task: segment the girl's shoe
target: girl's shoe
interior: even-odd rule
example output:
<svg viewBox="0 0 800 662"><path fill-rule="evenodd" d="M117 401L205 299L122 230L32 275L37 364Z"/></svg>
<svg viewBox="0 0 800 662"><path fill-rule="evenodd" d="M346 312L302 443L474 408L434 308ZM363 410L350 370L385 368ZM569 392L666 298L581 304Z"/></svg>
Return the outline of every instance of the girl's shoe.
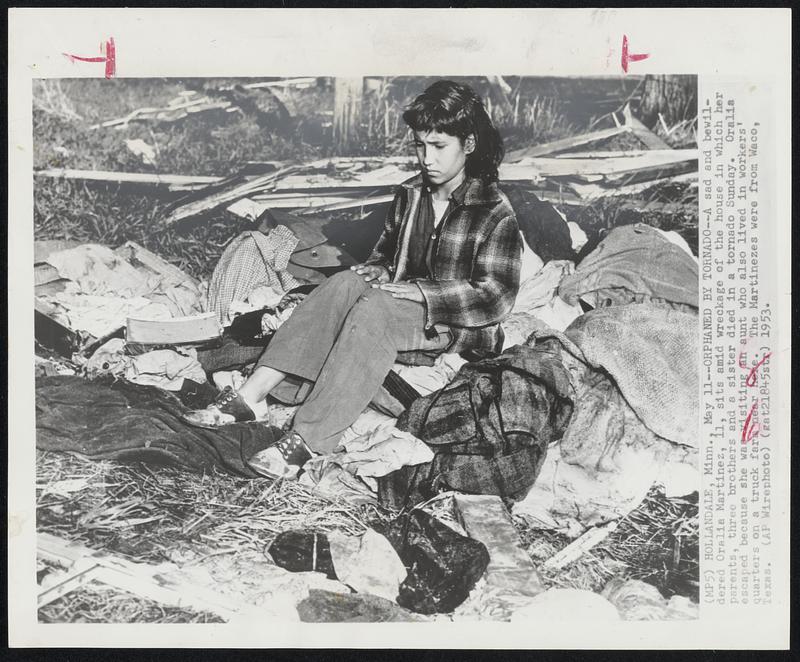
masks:
<svg viewBox="0 0 800 662"><path fill-rule="evenodd" d="M212 429L229 424L256 420L255 414L239 393L228 386L218 395L214 403L203 409L190 411L182 415L182 419L192 426Z"/></svg>
<svg viewBox="0 0 800 662"><path fill-rule="evenodd" d="M278 441L249 458L248 463L253 470L260 475L274 480L280 478L291 480L295 479L307 461L314 455L298 433L294 432L288 432Z"/></svg>

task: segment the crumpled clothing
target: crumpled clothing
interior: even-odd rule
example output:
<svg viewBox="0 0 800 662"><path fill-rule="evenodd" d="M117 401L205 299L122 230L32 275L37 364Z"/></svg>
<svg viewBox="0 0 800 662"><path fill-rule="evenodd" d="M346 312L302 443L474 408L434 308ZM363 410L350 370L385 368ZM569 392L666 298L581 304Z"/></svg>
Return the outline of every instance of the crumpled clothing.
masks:
<svg viewBox="0 0 800 662"><path fill-rule="evenodd" d="M368 593L390 600L396 600L400 585L406 579L407 570L390 542L383 536L371 529L367 529L362 536L349 536L335 530L328 534L328 539L333 566L338 580L360 593Z"/></svg>
<svg viewBox="0 0 800 662"><path fill-rule="evenodd" d="M144 297L127 298L76 293L69 283L64 291L42 298L56 308L55 318L65 326L73 330L86 332L98 339L124 326L128 317L133 316L142 319L168 319L172 317L168 306L161 303L156 303Z"/></svg>
<svg viewBox="0 0 800 662"><path fill-rule="evenodd" d="M185 378L197 383L207 382L205 372L197 359L197 353L195 349L183 349L179 352L169 349L153 350L138 356L132 357L124 372L125 379L133 383L141 385L148 385L176 392L182 388Z"/></svg>
<svg viewBox="0 0 800 662"><path fill-rule="evenodd" d="M76 292L101 296L106 295L129 298L139 297L154 291L160 282L158 278L149 278L108 247L97 244L84 244L73 248L50 253L47 258L47 262L56 268L61 278L73 281Z"/></svg>
<svg viewBox="0 0 800 662"><path fill-rule="evenodd" d="M574 271L574 263L567 260L555 260L547 263L537 272L531 275L527 280L520 279L520 288L512 312L529 312L535 314L534 310L549 303L556 295L559 285L565 277Z"/></svg>
<svg viewBox="0 0 800 662"><path fill-rule="evenodd" d="M126 353L126 341L121 338L112 338L97 349L82 367L83 374L90 379L97 379L105 376L122 377L135 384L153 386L173 391L181 391L185 379L201 384L207 381L205 372L197 359L197 350L190 348L152 350L136 356L132 356Z"/></svg>
<svg viewBox="0 0 800 662"><path fill-rule="evenodd" d="M680 248L696 261L697 261L697 257L693 253L688 243L681 235L674 231L666 231L659 228L654 228L665 238L672 243Z"/></svg>
<svg viewBox="0 0 800 662"><path fill-rule="evenodd" d="M690 255L660 234L656 229L641 223L614 228L598 246L578 264L574 273L563 280L558 291L559 295L569 303L577 303L579 299L596 308L633 302L656 301L698 307L698 264Z"/></svg>
<svg viewBox="0 0 800 662"><path fill-rule="evenodd" d="M384 476L404 466L412 466L429 462L433 459L434 455L429 446L409 433L399 430L392 426L387 425L380 427L372 432L341 444L346 452L333 454L332 459L358 477L379 477Z"/></svg>
<svg viewBox="0 0 800 662"><path fill-rule="evenodd" d="M406 430L435 448L435 459L429 464L403 468L379 480L379 496L382 503L398 508L418 503L447 488L473 494L492 494L513 499L521 499L534 483L549 443L561 437L572 413L572 388L567 374L561 363L559 347L555 341L539 345L518 345L507 350L498 357L464 365L454 380L443 390L416 400L398 421L397 427Z"/></svg>
<svg viewBox="0 0 800 662"><path fill-rule="evenodd" d="M328 461L328 455L321 458L313 458L306 464L298 482L303 485L312 489L317 493L331 499L341 499L353 505L368 504L377 504L376 490L370 487L361 479L355 476L336 464Z"/></svg>
<svg viewBox="0 0 800 662"><path fill-rule="evenodd" d="M343 433L337 445L343 448L349 442L357 438L372 434L379 429L388 427L393 428L396 424L396 418L387 415L371 408L367 408L362 413Z"/></svg>
<svg viewBox="0 0 800 662"><path fill-rule="evenodd" d="M232 321L234 317L250 312L262 310L266 308L275 309L285 295L269 286L260 286L251 291L245 300L241 301L236 300L231 302L228 311L228 321Z"/></svg>
<svg viewBox="0 0 800 662"><path fill-rule="evenodd" d="M236 475L254 478L258 477L245 460L278 440L282 434L281 430L256 423L236 423L211 430L189 426L180 417L189 410L210 404L216 391L207 384L196 386L207 388L212 393L200 394L194 404L184 405L174 394L154 387L134 385L122 380L108 384L72 376L39 377L36 386L36 444L39 449L66 452L75 452L96 460L137 461L174 465L198 473L220 469Z"/></svg>
<svg viewBox="0 0 800 662"><path fill-rule="evenodd" d="M90 379L96 379L107 375L114 376L121 376L129 364L131 357L125 353L126 341L122 338L112 338L97 349L94 352L82 365L82 372Z"/></svg>
<svg viewBox="0 0 800 662"><path fill-rule="evenodd" d="M300 284L287 270L290 257L298 242L297 238L286 226L277 226L266 235L257 231L244 232L232 240L221 256L212 276L208 291L207 310L217 312L221 323L226 324L231 303L235 301L243 301L258 287L267 286L277 291L285 292Z"/></svg>
<svg viewBox="0 0 800 662"><path fill-rule="evenodd" d="M306 465L300 482L327 496L349 496L363 503L375 502L378 489L376 478L384 476L405 466L412 466L429 462L433 459L433 453L425 443L409 434L395 429L395 419L367 409L358 420L343 433L336 452L312 458Z"/></svg>
<svg viewBox="0 0 800 662"><path fill-rule="evenodd" d="M444 388L453 378L466 360L456 353L445 353L438 356L432 366L395 364L392 369L422 396L426 395Z"/></svg>
<svg viewBox="0 0 800 662"><path fill-rule="evenodd" d="M273 313L265 313L261 319L261 325L262 333L268 334L277 330L291 315L295 306L292 306L281 311L277 311Z"/></svg>
<svg viewBox="0 0 800 662"><path fill-rule="evenodd" d="M188 281L179 285L169 287L163 290L150 293L146 297L155 303L162 304L168 308L172 317L181 317L190 316L204 312L202 306L202 302L203 298L199 289L192 283Z"/></svg>
<svg viewBox="0 0 800 662"><path fill-rule="evenodd" d="M76 374L76 371L69 365L57 360L41 357L34 354L35 376L72 375Z"/></svg>
<svg viewBox="0 0 800 662"><path fill-rule="evenodd" d="M570 538L576 538L590 528L625 516L639 505L655 482L670 481L674 474L692 473L695 479L686 481L696 490L699 484L696 449L672 443L657 436L642 423L609 379L584 367L578 378L573 416L561 442L550 447L541 468L538 478L524 499L513 505L512 513L525 519L535 528L557 531Z"/></svg>
<svg viewBox="0 0 800 662"><path fill-rule="evenodd" d="M656 587L639 580L619 578L613 578L608 583L600 594L615 606L624 620L693 620L699 618L699 605L686 597L675 595L668 600L664 598Z"/></svg>
<svg viewBox="0 0 800 662"><path fill-rule="evenodd" d="M699 484L697 448L673 442L660 437L648 428L607 374L586 364L581 349L564 334L543 327L532 334L542 340L553 337L561 343L563 363L569 374L575 393L572 417L560 442L550 446L536 482L523 500L513 505L512 513L523 517L536 528L556 530L573 539L589 528L624 516L639 504L655 482L662 482L670 493L683 495L695 490ZM611 308L586 314L592 316L621 309ZM661 348L653 348L653 353L657 355Z"/></svg>
<svg viewBox="0 0 800 662"><path fill-rule="evenodd" d="M653 304L631 304L595 310L577 318L564 333L580 350L583 358L589 365L602 369L611 375L627 401L642 420L653 432L666 439L695 448L699 446L699 338L697 313L684 312Z"/></svg>
<svg viewBox="0 0 800 662"><path fill-rule="evenodd" d="M501 324L505 335L504 339L503 350L526 343L531 334L541 329L543 324L552 329L563 332L583 311L579 308L565 303L560 297L556 296L546 305L535 309L531 312L515 312L511 314Z"/></svg>
<svg viewBox="0 0 800 662"><path fill-rule="evenodd" d="M523 247L523 250L520 261L520 284L535 277L542 269L545 263L530 247L525 239L524 235L521 235Z"/></svg>

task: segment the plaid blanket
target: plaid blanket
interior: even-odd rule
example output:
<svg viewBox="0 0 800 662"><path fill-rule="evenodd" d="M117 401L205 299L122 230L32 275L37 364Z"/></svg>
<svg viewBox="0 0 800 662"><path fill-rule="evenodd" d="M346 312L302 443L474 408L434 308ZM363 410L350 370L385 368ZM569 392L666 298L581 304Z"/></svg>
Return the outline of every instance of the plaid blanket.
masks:
<svg viewBox="0 0 800 662"><path fill-rule="evenodd" d="M378 481L380 502L398 508L417 503L442 490L452 489L467 493L490 494L516 499L522 498L534 483L550 443L561 438L571 417L573 406L573 394L568 373L562 364L560 344L550 338L538 345L518 345L508 349L498 357L464 365L454 379L445 389L415 401L398 422L398 427L420 438L433 447L436 456L431 463L401 469Z"/></svg>

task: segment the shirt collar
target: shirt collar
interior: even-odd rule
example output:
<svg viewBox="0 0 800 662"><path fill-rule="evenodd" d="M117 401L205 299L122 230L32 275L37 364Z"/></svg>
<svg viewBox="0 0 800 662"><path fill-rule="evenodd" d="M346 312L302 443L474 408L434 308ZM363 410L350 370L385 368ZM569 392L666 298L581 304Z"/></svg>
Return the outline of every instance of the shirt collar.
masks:
<svg viewBox="0 0 800 662"><path fill-rule="evenodd" d="M497 202L500 198L499 191L495 182L485 182L478 178L474 178L466 177L464 181L451 193L450 200L458 204L469 205L485 204ZM422 193L427 193L427 187L421 174L418 174L402 184L405 188L415 188L420 189Z"/></svg>

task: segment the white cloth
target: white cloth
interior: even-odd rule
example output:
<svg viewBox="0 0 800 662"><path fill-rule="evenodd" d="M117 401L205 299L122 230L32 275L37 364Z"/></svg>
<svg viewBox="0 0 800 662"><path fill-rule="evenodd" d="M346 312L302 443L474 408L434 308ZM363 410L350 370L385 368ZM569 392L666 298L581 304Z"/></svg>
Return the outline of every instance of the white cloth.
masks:
<svg viewBox="0 0 800 662"><path fill-rule="evenodd" d="M432 366L412 366L396 363L392 369L421 395L424 396L444 388L453 378L463 364L468 362L456 353L446 353L438 356Z"/></svg>
<svg viewBox="0 0 800 662"><path fill-rule="evenodd" d="M588 241L588 238L586 234L576 222L569 222L567 223L569 230L572 243L572 248L575 252L579 252L584 247Z"/></svg>
<svg viewBox="0 0 800 662"><path fill-rule="evenodd" d="M186 379L203 384L206 380L205 372L197 359L197 353L195 349L187 349L180 353L167 349L161 349L148 352L132 358L125 370L124 376L126 380L141 385L151 385L167 390L177 391L181 389Z"/></svg>
<svg viewBox="0 0 800 662"><path fill-rule="evenodd" d="M408 575L406 569L390 542L382 535L371 529L367 529L361 537L348 536L338 531L333 531L328 534L332 563L338 580L351 587L359 593L370 593L394 602L398 595L400 585Z"/></svg>
<svg viewBox="0 0 800 662"><path fill-rule="evenodd" d="M60 278L72 281L75 285L74 292L93 295L108 295L129 298L143 296L155 290L161 280L155 277L149 278L109 248L98 244L84 244L77 247L51 253L46 261L57 269Z"/></svg>
<svg viewBox="0 0 800 662"><path fill-rule="evenodd" d="M87 332L97 339L124 326L127 318L133 316L142 319L168 319L172 317L168 306L154 302L144 297L124 298L117 296L107 296L84 294L75 291L70 283L65 290L48 297L41 298L55 306L57 319L70 329Z"/></svg>
<svg viewBox="0 0 800 662"><path fill-rule="evenodd" d="M522 233L519 234L523 244L523 252L521 257L520 274L520 282L521 284L535 277L542 269L545 264L541 258L530 248Z"/></svg>
<svg viewBox="0 0 800 662"><path fill-rule="evenodd" d="M681 235L674 231L665 231L658 228L653 228L665 238L673 244L679 247L696 261L697 261L697 257L692 252L688 243Z"/></svg>

